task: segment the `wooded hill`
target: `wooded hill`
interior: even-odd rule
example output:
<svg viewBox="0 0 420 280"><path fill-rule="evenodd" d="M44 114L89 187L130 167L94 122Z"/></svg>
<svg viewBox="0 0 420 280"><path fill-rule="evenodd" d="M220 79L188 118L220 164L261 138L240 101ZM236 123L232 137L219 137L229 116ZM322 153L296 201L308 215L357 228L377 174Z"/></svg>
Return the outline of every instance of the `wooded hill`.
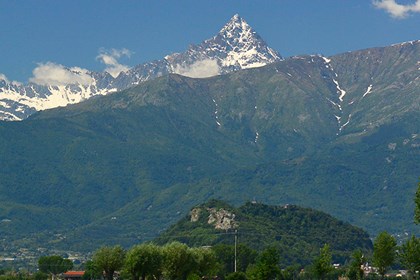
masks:
<svg viewBox="0 0 420 280"><path fill-rule="evenodd" d="M337 262L344 263L350 259L351 253L358 249L366 253L371 252L373 248L372 243L366 231L339 220L323 212L293 205L273 206L257 203L248 202L242 206L236 208L220 201L213 200L193 208L189 214L160 235L155 241L159 244L164 244L174 241L179 241L190 246L213 246L221 244L233 245L236 234L238 243L259 251L271 246L278 248L281 255L282 264L286 266L298 263L304 265L309 264L319 253L320 248L326 244L330 245L333 255L333 259Z"/></svg>

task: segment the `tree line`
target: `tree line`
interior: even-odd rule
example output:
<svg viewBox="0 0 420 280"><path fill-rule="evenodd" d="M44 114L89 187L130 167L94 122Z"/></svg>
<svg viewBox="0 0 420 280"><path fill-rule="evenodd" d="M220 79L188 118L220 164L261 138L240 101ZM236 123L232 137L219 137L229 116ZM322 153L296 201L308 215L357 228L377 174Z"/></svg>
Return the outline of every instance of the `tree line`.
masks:
<svg viewBox="0 0 420 280"><path fill-rule="evenodd" d="M398 247L395 238L386 232L381 232L374 241L374 253L367 257L360 249L353 252L351 260L342 267L334 267L330 247L327 243L319 250L319 254L313 260L311 264L305 267L297 264L286 267L281 267L279 249L274 246L268 247L259 253L243 244L239 244L236 249L236 265L235 267L234 246L221 244L211 247L190 247L179 242L174 242L161 246L151 243L138 244L125 251L121 246L105 246L95 251L91 260L86 262L83 267L85 271L84 280L112 280L116 278L131 280L149 280L153 279L170 280L188 280L205 279L250 280L321 279L337 279L342 276L351 279L383 279L390 268L396 264L408 271L407 279L420 279L420 239L413 236ZM74 268L70 260L57 256L44 256L38 259L38 272L30 276L20 274L0 276L0 280L30 279L35 280L56 279L58 275ZM376 269L376 273L367 276L361 267L369 261Z"/></svg>

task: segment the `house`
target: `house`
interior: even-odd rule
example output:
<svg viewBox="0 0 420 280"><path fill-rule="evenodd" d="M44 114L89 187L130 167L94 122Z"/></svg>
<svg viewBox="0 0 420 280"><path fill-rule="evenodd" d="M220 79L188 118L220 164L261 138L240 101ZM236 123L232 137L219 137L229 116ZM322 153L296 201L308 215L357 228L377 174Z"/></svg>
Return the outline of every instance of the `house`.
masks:
<svg viewBox="0 0 420 280"><path fill-rule="evenodd" d="M67 271L61 275L61 278L65 280L81 280L85 272L83 271Z"/></svg>

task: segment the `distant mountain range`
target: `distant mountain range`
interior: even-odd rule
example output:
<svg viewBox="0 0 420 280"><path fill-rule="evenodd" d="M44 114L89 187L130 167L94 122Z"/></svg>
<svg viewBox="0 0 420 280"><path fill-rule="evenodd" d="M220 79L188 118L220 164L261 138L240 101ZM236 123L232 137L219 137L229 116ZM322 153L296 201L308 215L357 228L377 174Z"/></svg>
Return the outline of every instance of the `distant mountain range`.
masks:
<svg viewBox="0 0 420 280"><path fill-rule="evenodd" d="M172 73L176 73L192 77L207 77L247 68L260 67L273 62L281 60L281 56L267 45L263 40L239 15L235 15L220 31L216 36L203 42L199 45L192 45L185 53L175 53L167 56L163 59L135 66L127 71L123 71L115 78L106 72L94 72L80 73L81 69L66 69L76 75L80 74L87 78L81 82L70 84L45 84L41 85L33 83L19 84L0 79L0 120L11 121L22 120L37 111L63 106L80 102L97 95L104 95L125 89L151 79Z"/></svg>
<svg viewBox="0 0 420 280"><path fill-rule="evenodd" d="M262 67L240 70L208 78L195 79L175 74L170 74L143 82L114 94L94 97L80 103L36 113L22 122L0 122L0 216L1 246L5 249L38 246L83 250L92 250L103 244L119 243L128 246L140 241L151 240L189 211L191 207L216 197L237 205L250 200L278 205L293 204L322 210L336 217L366 229L373 235L385 229L401 237L420 231L413 223L414 198L420 170L420 40L395 45L350 52L329 57L310 55L282 59L273 52L270 59L277 61ZM233 67L225 51L226 56L217 61L217 66ZM224 34L239 35L226 28L211 41L217 42ZM253 59L244 64L238 63L237 68L259 65ZM233 17L230 26L245 24L237 17ZM245 42L232 37L233 42Z"/></svg>

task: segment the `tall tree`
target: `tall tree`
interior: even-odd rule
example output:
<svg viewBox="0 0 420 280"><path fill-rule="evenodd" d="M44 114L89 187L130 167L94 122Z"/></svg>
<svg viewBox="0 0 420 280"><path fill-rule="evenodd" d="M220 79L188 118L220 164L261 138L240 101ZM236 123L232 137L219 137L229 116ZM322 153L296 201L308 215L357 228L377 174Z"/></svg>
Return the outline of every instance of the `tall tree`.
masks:
<svg viewBox="0 0 420 280"><path fill-rule="evenodd" d="M85 272L82 278L85 280L91 280L100 279L102 275L102 271L98 268L92 260L90 260L85 263L84 268Z"/></svg>
<svg viewBox="0 0 420 280"><path fill-rule="evenodd" d="M409 278L418 278L415 276L418 276L418 271L420 271L420 239L415 237L414 234L411 238L401 245L399 252L399 256L401 263L405 269L407 269L409 276Z"/></svg>
<svg viewBox="0 0 420 280"><path fill-rule="evenodd" d="M183 280L187 279L188 275L195 269L194 264L194 259L191 250L189 250L188 246L179 242L173 242L168 244L163 247L164 259L163 272L166 277L170 280Z"/></svg>
<svg viewBox="0 0 420 280"><path fill-rule="evenodd" d="M420 222L420 181L418 184L418 188L416 192L415 199L415 208L414 219L415 223L419 224Z"/></svg>
<svg viewBox="0 0 420 280"><path fill-rule="evenodd" d="M194 271L201 277L207 276L205 277L213 276L217 275L217 271L219 270L219 266L220 266L217 262L217 260L216 255L212 249L199 247L200 248L191 248L192 254L194 261Z"/></svg>
<svg viewBox="0 0 420 280"><path fill-rule="evenodd" d="M358 280L363 279L364 273L362 269L362 265L364 264L366 260L361 250L357 250L353 252L352 257L352 258L347 275L350 280Z"/></svg>
<svg viewBox="0 0 420 280"><path fill-rule="evenodd" d="M147 276L158 280L161 274L161 270L163 259L162 248L152 244L141 244L133 247L128 251L126 256L124 265L125 269L131 276L132 280L136 280L140 279L145 280Z"/></svg>
<svg viewBox="0 0 420 280"><path fill-rule="evenodd" d="M54 280L57 274L65 272L69 270L73 267L73 263L70 260L62 258L61 256L54 255L52 256L44 256L39 258L38 263L38 267L40 271L51 275L52 276L52 280Z"/></svg>
<svg viewBox="0 0 420 280"><path fill-rule="evenodd" d="M94 264L97 268L102 270L105 274L105 278L108 280L113 280L113 276L115 271L121 269L124 263L125 253L122 247L120 246L108 247L106 246L101 248L95 252L92 259Z"/></svg>
<svg viewBox="0 0 420 280"><path fill-rule="evenodd" d="M374 241L373 263L375 267L377 267L378 271L381 276L381 279L383 279L388 268L395 262L396 256L396 241L394 237L384 231L379 234Z"/></svg>
<svg viewBox="0 0 420 280"><path fill-rule="evenodd" d="M264 279L268 280L275 279L281 279L281 270L279 266L280 260L280 255L278 250L274 247L269 247L261 252L260 256L259 256L256 264L250 268L247 272L249 279L256 279L254 280Z"/></svg>
<svg viewBox="0 0 420 280"><path fill-rule="evenodd" d="M333 272L332 259L332 255L330 249L330 245L326 244L320 249L320 253L318 257L316 257L313 263L312 270L317 279L324 279L332 270Z"/></svg>

